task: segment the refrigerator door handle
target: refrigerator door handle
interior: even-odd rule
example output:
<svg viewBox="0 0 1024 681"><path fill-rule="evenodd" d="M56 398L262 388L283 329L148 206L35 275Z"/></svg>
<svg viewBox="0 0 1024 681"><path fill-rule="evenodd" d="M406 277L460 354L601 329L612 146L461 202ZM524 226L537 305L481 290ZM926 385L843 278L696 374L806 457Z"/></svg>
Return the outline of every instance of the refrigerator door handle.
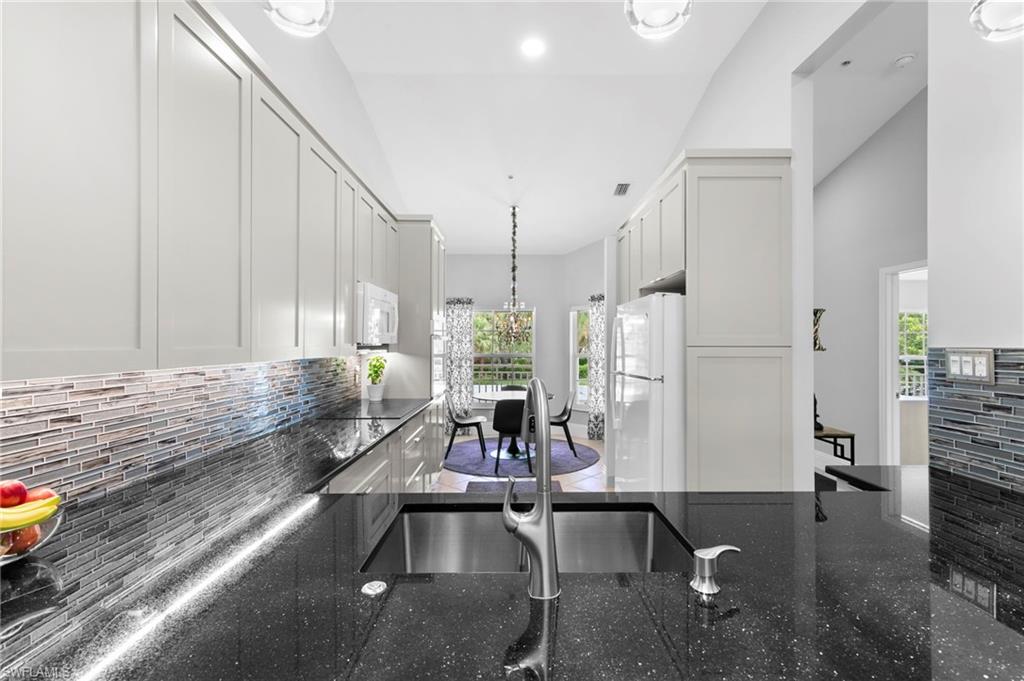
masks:
<svg viewBox="0 0 1024 681"><path fill-rule="evenodd" d="M615 375L639 380L643 380L647 381L654 382L664 383L664 376L650 377L618 371L616 371Z"/></svg>
<svg viewBox="0 0 1024 681"><path fill-rule="evenodd" d="M615 372L615 379L613 391L612 416L613 424L613 428L617 430L621 427L621 411L623 407L622 402L624 399L624 383L621 379L619 372Z"/></svg>
<svg viewBox="0 0 1024 681"><path fill-rule="evenodd" d="M624 367L625 359L623 354L625 350L625 345L623 321L621 316L615 316L613 324L613 332L615 347L615 364L616 370L619 370L620 366Z"/></svg>

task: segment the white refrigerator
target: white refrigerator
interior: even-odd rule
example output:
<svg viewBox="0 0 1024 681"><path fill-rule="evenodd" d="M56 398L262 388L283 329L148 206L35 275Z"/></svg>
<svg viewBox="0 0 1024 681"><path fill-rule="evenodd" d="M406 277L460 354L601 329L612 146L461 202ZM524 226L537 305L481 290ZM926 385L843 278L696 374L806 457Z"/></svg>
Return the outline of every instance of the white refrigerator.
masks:
<svg viewBox="0 0 1024 681"><path fill-rule="evenodd" d="M615 488L619 491L682 491L686 489L685 432L685 297L679 294L655 293L618 306L613 329L614 354L612 407L611 411L615 461L614 466Z"/></svg>

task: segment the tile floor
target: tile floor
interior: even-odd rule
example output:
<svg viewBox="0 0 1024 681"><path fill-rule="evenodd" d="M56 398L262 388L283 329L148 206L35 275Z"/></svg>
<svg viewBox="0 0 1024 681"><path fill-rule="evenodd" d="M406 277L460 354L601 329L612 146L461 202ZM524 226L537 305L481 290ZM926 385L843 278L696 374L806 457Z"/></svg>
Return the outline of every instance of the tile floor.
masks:
<svg viewBox="0 0 1024 681"><path fill-rule="evenodd" d="M552 481L560 481L563 492L598 492L613 491L607 484L604 457L604 442L585 439L574 438L574 442L587 446L597 451L601 458L596 464L582 470L563 475L552 476ZM476 480L493 482L498 479L492 477L472 476L443 469L432 490L438 492L465 492L467 483ZM473 435L455 439L459 442L477 438ZM565 439L556 438L553 433L552 439Z"/></svg>

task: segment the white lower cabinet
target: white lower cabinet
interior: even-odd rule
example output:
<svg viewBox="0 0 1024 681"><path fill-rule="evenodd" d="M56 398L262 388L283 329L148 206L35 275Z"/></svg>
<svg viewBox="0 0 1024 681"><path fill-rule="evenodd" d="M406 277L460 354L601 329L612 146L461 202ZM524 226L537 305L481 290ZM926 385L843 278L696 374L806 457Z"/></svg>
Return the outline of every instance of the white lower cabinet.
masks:
<svg viewBox="0 0 1024 681"><path fill-rule="evenodd" d="M428 475L428 459L427 455L428 447L425 413L411 419L401 430L402 454L402 476L404 492L422 492L426 490L426 479Z"/></svg>
<svg viewBox="0 0 1024 681"><path fill-rule="evenodd" d="M774 491L792 489L793 479L792 394L791 348L760 348L692 347L687 349L687 433L686 438L687 486L690 491Z"/></svg>

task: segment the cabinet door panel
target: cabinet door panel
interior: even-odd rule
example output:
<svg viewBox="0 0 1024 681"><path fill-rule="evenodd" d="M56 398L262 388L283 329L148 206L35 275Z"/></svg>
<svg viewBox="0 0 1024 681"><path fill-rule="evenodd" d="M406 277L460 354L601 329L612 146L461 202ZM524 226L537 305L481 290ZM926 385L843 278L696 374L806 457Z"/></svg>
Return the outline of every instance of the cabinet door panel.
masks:
<svg viewBox="0 0 1024 681"><path fill-rule="evenodd" d="M302 268L305 330L304 339L304 357L336 356L341 354L343 303L341 282L344 251L342 245L341 223L342 205L342 180L339 165L317 142L305 144L302 175Z"/></svg>
<svg viewBox="0 0 1024 681"><path fill-rule="evenodd" d="M670 274L685 269L685 196L684 171L679 171L670 181L661 195L660 204L661 262L662 275Z"/></svg>
<svg viewBox="0 0 1024 681"><path fill-rule="evenodd" d="M637 298L639 294L639 288L642 282L642 233L638 219L629 224L629 285L628 289L629 299Z"/></svg>
<svg viewBox="0 0 1024 681"><path fill-rule="evenodd" d="M303 311L300 278L300 170L303 136L301 124L273 94L257 79L253 115L252 202L253 359L258 360L276 360L300 357L303 351Z"/></svg>
<svg viewBox="0 0 1024 681"><path fill-rule="evenodd" d="M687 337L690 346L789 346L791 333L790 310L792 297L790 192L788 164L769 166L698 166L688 168L686 217L687 231Z"/></svg>
<svg viewBox="0 0 1024 681"><path fill-rule="evenodd" d="M629 267L630 263L629 242L629 235L627 231L623 231L617 236L616 253L616 262L617 304L621 304L630 300L629 291Z"/></svg>
<svg viewBox="0 0 1024 681"><path fill-rule="evenodd" d="M641 215L642 252L641 283L646 284L658 278L661 273L661 228L659 216L659 202L655 200L649 210Z"/></svg>
<svg viewBox="0 0 1024 681"><path fill-rule="evenodd" d="M389 224L387 231L387 241L386 245L387 255L388 284L387 289L395 293L399 293L399 235L397 229L394 225Z"/></svg>
<svg viewBox="0 0 1024 681"><path fill-rule="evenodd" d="M388 288L387 267L387 253L388 235L390 228L385 216L379 207L375 206L375 212L372 236L372 256L371 279L377 285L384 288Z"/></svg>
<svg viewBox="0 0 1024 681"><path fill-rule="evenodd" d="M3 379L9 379L156 368L156 246L157 72L156 43L157 9L153 3L122 2L118 3L4 3L0 42L3 90L3 250Z"/></svg>
<svg viewBox="0 0 1024 681"><path fill-rule="evenodd" d="M373 283L373 235L375 215L374 206L364 192L360 190L358 199L356 229L356 269L358 282Z"/></svg>
<svg viewBox="0 0 1024 681"><path fill-rule="evenodd" d="M356 236L357 212L359 204L358 193L358 185L355 179L346 172L342 172L340 235L341 257L339 283L342 306L340 314L341 337L344 344L350 348L354 348L355 339L356 271Z"/></svg>
<svg viewBox="0 0 1024 681"><path fill-rule="evenodd" d="M791 351L787 348L687 348L687 487L692 491L775 491L792 489Z"/></svg>
<svg viewBox="0 0 1024 681"><path fill-rule="evenodd" d="M160 105L159 360L163 367L241 362L251 359L250 308L250 260L251 74L234 52L183 3L160 3Z"/></svg>

